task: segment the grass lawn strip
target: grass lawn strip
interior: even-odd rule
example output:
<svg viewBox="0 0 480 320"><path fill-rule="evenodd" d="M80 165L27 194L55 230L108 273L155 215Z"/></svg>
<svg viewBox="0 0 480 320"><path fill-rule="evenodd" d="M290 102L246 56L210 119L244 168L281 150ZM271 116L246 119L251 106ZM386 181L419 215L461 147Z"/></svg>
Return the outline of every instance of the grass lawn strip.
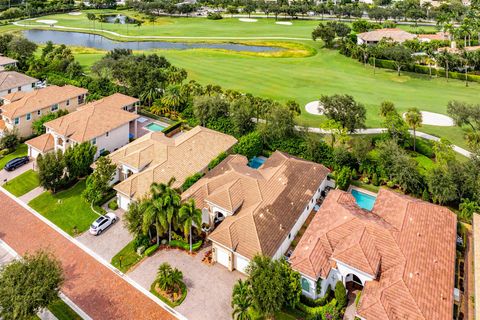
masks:
<svg viewBox="0 0 480 320"><path fill-rule="evenodd" d="M9 181L5 183L2 187L17 197L19 197L29 192L39 186L39 178L38 173L31 169Z"/></svg>
<svg viewBox="0 0 480 320"><path fill-rule="evenodd" d="M81 198L81 194L85 188L85 180L81 180L69 189L53 194L48 191L45 192L36 198L29 202L29 206L37 211L70 235L75 236L75 230L79 234L87 230L92 222L98 218L98 215L92 211L89 204Z"/></svg>
<svg viewBox="0 0 480 320"><path fill-rule="evenodd" d="M134 241L131 241L120 251L112 258L111 263L112 265L124 273L125 273L142 259L142 256L137 254L134 248Z"/></svg>
<svg viewBox="0 0 480 320"><path fill-rule="evenodd" d="M0 160L0 170L3 169L7 162L17 157L26 156L28 151L28 148L26 144L20 144L15 151L11 153L6 155L2 158Z"/></svg>
<svg viewBox="0 0 480 320"><path fill-rule="evenodd" d="M82 318L61 299L59 299L49 305L48 308L53 315L59 320L81 320Z"/></svg>

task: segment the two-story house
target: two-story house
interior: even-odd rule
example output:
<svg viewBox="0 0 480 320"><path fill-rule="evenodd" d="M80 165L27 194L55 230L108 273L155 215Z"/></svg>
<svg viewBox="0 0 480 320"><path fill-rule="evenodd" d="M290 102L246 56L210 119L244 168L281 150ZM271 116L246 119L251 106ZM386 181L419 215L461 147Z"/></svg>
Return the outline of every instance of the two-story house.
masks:
<svg viewBox="0 0 480 320"><path fill-rule="evenodd" d="M195 199L196 205L203 213L203 223L210 223L215 229L207 236L212 242L212 260L231 270L235 269L244 273L251 259L259 253L277 259L283 257L298 232L327 186L333 186L333 182L328 180L329 169L322 165L294 157L282 152L276 151L257 169L248 165L248 159L241 155L231 155L182 194L182 200Z"/></svg>
<svg viewBox="0 0 480 320"><path fill-rule="evenodd" d="M96 159L104 152L111 152L129 143L130 137L136 137L136 119L140 117L136 114L137 106L140 100L118 93L108 97L89 103L66 115L45 123L46 133L33 139L27 141L29 157L35 158L39 155L47 152L60 150L65 151L69 146L88 141L97 147Z"/></svg>
<svg viewBox="0 0 480 320"><path fill-rule="evenodd" d="M0 55L0 70L2 70L6 68L12 67L16 67L16 65L18 61L14 59L10 58L6 56Z"/></svg>
<svg viewBox="0 0 480 320"><path fill-rule="evenodd" d="M57 86L51 86L27 92L22 91L9 94L3 97L4 105L0 107L1 113L0 128L6 128L10 130L17 128L19 136L24 138L33 135L32 123L39 118L49 113L55 112L61 109L66 110L70 112L75 110L80 106L84 105L86 97L88 91L85 89L69 85L61 87Z"/></svg>
<svg viewBox="0 0 480 320"><path fill-rule="evenodd" d="M15 92L27 92L32 91L35 87L38 80L34 78L18 72L14 71L0 71L0 98L5 96L8 94Z"/></svg>

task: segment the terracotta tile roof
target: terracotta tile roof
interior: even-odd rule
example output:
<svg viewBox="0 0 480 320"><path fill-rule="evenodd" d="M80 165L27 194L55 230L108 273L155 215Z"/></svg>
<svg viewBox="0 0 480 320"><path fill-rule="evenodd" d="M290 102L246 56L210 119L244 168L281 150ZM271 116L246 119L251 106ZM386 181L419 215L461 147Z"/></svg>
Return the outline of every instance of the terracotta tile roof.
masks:
<svg viewBox="0 0 480 320"><path fill-rule="evenodd" d="M116 185L115 190L134 199L138 199L147 193L152 183L168 182L174 176L176 180L173 186L180 187L186 178L205 169L210 161L216 157L222 152L229 150L237 141L234 137L212 130L198 126L178 136L171 138L166 137L162 132L152 132L108 155L118 165L124 164L141 171Z"/></svg>
<svg viewBox="0 0 480 320"><path fill-rule="evenodd" d="M396 193L386 189L381 189L378 195L372 212L360 209L351 194L336 189L330 192L301 239L290 259L294 269L315 279L319 277L325 279L332 268L331 260L341 262L366 273L375 275L375 280L366 282L356 313L366 319L451 319L453 311L453 297L455 262L456 216L448 209Z"/></svg>
<svg viewBox="0 0 480 320"><path fill-rule="evenodd" d="M79 95L86 94L89 90L69 85L61 87L57 86L50 86L25 93L6 95L5 100L12 99L13 102L6 104L1 107L3 115L11 119L46 108L52 105L71 99L76 99Z"/></svg>
<svg viewBox="0 0 480 320"><path fill-rule="evenodd" d="M28 145L43 153L50 151L54 149L54 139L52 135L48 133L44 134L24 142Z"/></svg>
<svg viewBox="0 0 480 320"><path fill-rule="evenodd" d="M450 35L449 34L448 32L438 32L434 34L419 34L418 37L421 40L448 40Z"/></svg>
<svg viewBox="0 0 480 320"><path fill-rule="evenodd" d="M371 42L377 42L385 38L386 39L390 38L395 42L403 42L407 40L412 40L418 37L417 36L398 28L387 28L383 29L379 29L371 31L358 34L357 36L364 41Z"/></svg>
<svg viewBox="0 0 480 320"><path fill-rule="evenodd" d="M0 55L0 66L2 66L17 63L15 62L19 62L17 60L4 56Z"/></svg>
<svg viewBox="0 0 480 320"><path fill-rule="evenodd" d="M271 256L275 254L281 244L287 236L317 190L319 186L329 173L328 169L322 165L296 158L284 153L277 151L258 169L254 169L247 166L248 160L245 156L231 155L213 170L208 173L182 195L182 199L194 198L199 209L208 207L208 202L213 203L235 214L227 217L210 235L209 238L231 249L248 258L252 258L256 254L260 253Z"/></svg>
<svg viewBox="0 0 480 320"><path fill-rule="evenodd" d="M4 120L2 119L0 119L0 130L2 130L6 129L6 125Z"/></svg>
<svg viewBox="0 0 480 320"><path fill-rule="evenodd" d="M127 111L119 110L125 105L121 104L127 99L118 99L118 96L113 95L88 104L80 108L76 111L43 124L57 133L79 143L93 139L134 120L140 117L136 114Z"/></svg>
<svg viewBox="0 0 480 320"><path fill-rule="evenodd" d="M119 93L114 93L114 94L96 101L92 102L84 107L88 107L88 105L100 105L103 107L109 107L113 108L122 109L123 107L131 105L135 103L139 102L139 99L126 95ZM78 109L85 108L83 107L82 107Z"/></svg>
<svg viewBox="0 0 480 320"><path fill-rule="evenodd" d="M0 91L4 91L10 89L30 84L35 83L39 80L14 71L1 71L0 74Z"/></svg>

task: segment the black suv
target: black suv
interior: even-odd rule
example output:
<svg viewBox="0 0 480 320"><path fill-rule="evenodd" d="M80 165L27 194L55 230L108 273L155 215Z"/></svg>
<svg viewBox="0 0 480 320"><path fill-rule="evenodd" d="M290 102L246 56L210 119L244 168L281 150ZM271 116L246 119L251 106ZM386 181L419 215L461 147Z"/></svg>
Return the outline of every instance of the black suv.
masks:
<svg viewBox="0 0 480 320"><path fill-rule="evenodd" d="M19 157L11 160L8 162L7 163L4 168L5 168L6 171L12 171L23 165L27 164L29 161L29 157L27 156L22 156L24 157Z"/></svg>

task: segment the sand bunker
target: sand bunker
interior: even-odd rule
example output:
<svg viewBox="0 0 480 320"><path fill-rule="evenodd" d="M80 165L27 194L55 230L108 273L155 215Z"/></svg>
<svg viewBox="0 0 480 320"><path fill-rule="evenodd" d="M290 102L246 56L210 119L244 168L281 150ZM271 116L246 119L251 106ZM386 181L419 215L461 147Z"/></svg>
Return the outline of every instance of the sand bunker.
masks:
<svg viewBox="0 0 480 320"><path fill-rule="evenodd" d="M67 14L74 16L78 16L82 14L82 12L70 12Z"/></svg>
<svg viewBox="0 0 480 320"><path fill-rule="evenodd" d="M429 112L425 111L421 111L422 117L422 124L426 125L441 126L454 126L454 120L450 117L442 114ZM403 113L403 117L405 118L405 113Z"/></svg>
<svg viewBox="0 0 480 320"><path fill-rule="evenodd" d="M239 18L239 21L244 22L255 22L259 21L257 19L243 18Z"/></svg>
<svg viewBox="0 0 480 320"><path fill-rule="evenodd" d="M277 23L275 24L282 25L292 25L292 22L286 22L278 21L274 23Z"/></svg>
<svg viewBox="0 0 480 320"><path fill-rule="evenodd" d="M55 24L59 21L55 20L36 20L36 22L47 24L51 25L54 24Z"/></svg>
<svg viewBox="0 0 480 320"><path fill-rule="evenodd" d="M319 101L312 101L305 105L305 108L308 113L316 115L322 115L323 113L323 108L320 103Z"/></svg>

